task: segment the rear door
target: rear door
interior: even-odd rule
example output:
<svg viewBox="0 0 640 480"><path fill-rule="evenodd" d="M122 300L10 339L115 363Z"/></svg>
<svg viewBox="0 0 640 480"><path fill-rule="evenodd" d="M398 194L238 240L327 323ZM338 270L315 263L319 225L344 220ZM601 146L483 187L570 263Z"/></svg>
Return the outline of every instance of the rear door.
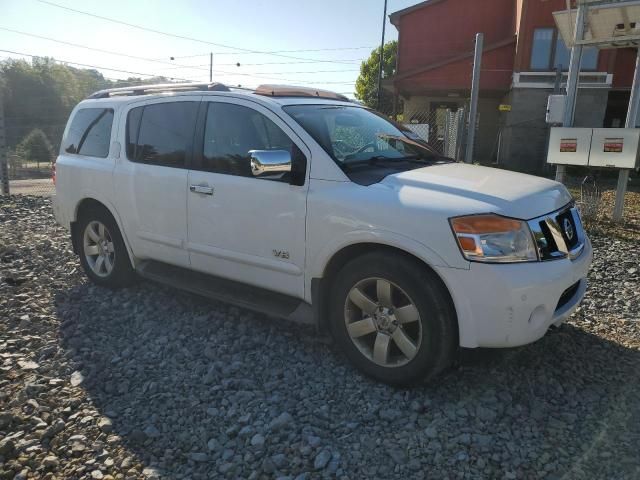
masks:
<svg viewBox="0 0 640 480"><path fill-rule="evenodd" d="M180 266L189 266L189 256L186 249L187 233L187 191L188 167L191 160L195 127L201 96L186 96L169 99L155 100L136 104L125 110L126 128L121 133L124 155L116 169L116 200L125 225L125 230L135 256L142 259L149 258Z"/></svg>
<svg viewBox="0 0 640 480"><path fill-rule="evenodd" d="M190 251L192 268L208 273L302 298L304 293L304 281L306 198L308 186L307 159L311 157L308 149L289 127L273 112L251 101L221 96L213 100L206 96L200 110L199 137L195 147L194 166L189 173L188 218ZM264 178L254 177L251 172L249 150L289 150L303 175L292 183L289 174Z"/></svg>

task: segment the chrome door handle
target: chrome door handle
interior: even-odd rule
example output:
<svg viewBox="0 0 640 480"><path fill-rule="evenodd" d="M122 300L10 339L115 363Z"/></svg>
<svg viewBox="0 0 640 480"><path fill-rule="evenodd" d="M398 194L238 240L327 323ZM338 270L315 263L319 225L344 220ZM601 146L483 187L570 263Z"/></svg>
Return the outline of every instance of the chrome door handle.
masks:
<svg viewBox="0 0 640 480"><path fill-rule="evenodd" d="M190 191L194 193L197 193L209 195L213 195L214 191L214 188L212 187L200 185L190 185Z"/></svg>

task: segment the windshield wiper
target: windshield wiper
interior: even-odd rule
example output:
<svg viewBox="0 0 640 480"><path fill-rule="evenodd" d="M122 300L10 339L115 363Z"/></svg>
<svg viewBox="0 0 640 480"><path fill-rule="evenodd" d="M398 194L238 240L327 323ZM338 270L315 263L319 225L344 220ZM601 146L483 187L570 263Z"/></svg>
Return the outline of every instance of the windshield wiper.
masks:
<svg viewBox="0 0 640 480"><path fill-rule="evenodd" d="M407 162L413 163L428 164L436 163L439 159L436 157L432 159L423 157L418 155L411 155L400 157L389 157L382 155L375 155L366 159L346 162L342 162L343 168L350 168L365 165L370 165L374 166L383 163L390 164L392 165Z"/></svg>

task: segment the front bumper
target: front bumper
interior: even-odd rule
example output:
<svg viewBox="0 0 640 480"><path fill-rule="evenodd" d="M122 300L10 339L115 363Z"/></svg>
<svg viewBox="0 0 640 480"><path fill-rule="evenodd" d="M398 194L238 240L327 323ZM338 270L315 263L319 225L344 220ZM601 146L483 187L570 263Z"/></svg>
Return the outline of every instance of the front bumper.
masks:
<svg viewBox="0 0 640 480"><path fill-rule="evenodd" d="M460 338L460 345L467 348L486 347L514 347L534 342L543 336L551 325L560 325L576 310L585 294L587 284L586 276L593 257L592 245L586 237L584 248L578 258L515 264L493 264L471 263L469 270L442 268L437 269L452 295L458 318Z"/></svg>

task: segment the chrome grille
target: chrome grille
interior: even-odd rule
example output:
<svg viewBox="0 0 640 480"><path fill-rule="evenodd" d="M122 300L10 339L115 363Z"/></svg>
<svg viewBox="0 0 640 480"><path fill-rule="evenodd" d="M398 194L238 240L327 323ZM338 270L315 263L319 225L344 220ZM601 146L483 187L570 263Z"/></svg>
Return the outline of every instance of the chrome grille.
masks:
<svg viewBox="0 0 640 480"><path fill-rule="evenodd" d="M572 205L554 212L528 221L529 226L533 234L540 260L545 261L566 258L574 259L579 256L584 248L585 238L584 231L578 210Z"/></svg>

